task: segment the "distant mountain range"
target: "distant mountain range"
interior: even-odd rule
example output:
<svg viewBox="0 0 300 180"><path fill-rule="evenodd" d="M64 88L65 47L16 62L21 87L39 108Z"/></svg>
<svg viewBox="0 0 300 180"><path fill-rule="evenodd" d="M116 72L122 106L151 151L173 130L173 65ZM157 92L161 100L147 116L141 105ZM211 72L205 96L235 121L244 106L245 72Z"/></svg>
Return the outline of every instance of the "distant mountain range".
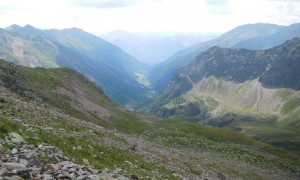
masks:
<svg viewBox="0 0 300 180"><path fill-rule="evenodd" d="M24 66L53 68L51 67L69 67L82 73L102 88L107 96L119 104L136 110L146 106L157 98L157 95L163 92L172 78L199 54L213 46L237 48L263 49L275 46L294 37L300 36L300 24L295 24L288 26L280 26L272 24L247 24L236 28L214 39L205 42L201 42L178 52L163 62L153 66L150 66L141 62L118 47L96 36L77 28L58 30L43 30L37 29L29 25L22 27L15 25L0 30L0 57ZM162 37L158 35L148 36L142 36L125 32L116 32L105 37L119 43L125 48L129 48L144 55L149 58L155 58L156 55L163 56L160 52L169 54L177 48L182 47L195 42L205 40L204 36L189 34L191 35L178 36L170 35L166 37ZM143 48L148 49L148 53L144 52Z"/></svg>
<svg viewBox="0 0 300 180"><path fill-rule="evenodd" d="M161 93L167 87L168 83L173 77L179 71L196 57L200 53L206 50L211 47L216 46L228 48L241 48L260 49L264 49L268 48L273 47L282 43L295 37L300 37L300 24L293 24L289 26L282 26L271 24L263 24L250 24L244 25L237 27L222 35L212 40L196 44L190 47L176 53L172 56L161 63L156 65L149 74L150 80L154 87L154 89Z"/></svg>
<svg viewBox="0 0 300 180"><path fill-rule="evenodd" d="M0 29L0 57L16 63L20 65L35 67L69 67L82 73L102 87L107 95L116 102L127 107L134 107L139 106L151 99L153 94L151 89L138 81L138 75L143 77L144 69L144 65L136 59L125 52L116 46L98 37L77 28L66 29L62 30L39 30L29 25L22 27L17 25L13 25L5 29Z"/></svg>
<svg viewBox="0 0 300 180"><path fill-rule="evenodd" d="M231 49L217 47L213 47L205 51L199 55L185 67L179 71L169 84L162 97L153 104L151 112L162 117L168 117L175 116L185 120L220 126L231 126L251 132L254 131L246 129L254 124L266 122L265 126L287 129L298 129L288 133L294 133L299 134L300 116L300 38L295 38L271 49L263 50ZM275 144L283 139L299 148L300 146L300 139L288 139L290 135L284 135L281 139L274 142ZM245 122L252 122L246 127Z"/></svg>
<svg viewBox="0 0 300 180"><path fill-rule="evenodd" d="M200 42L207 41L216 37L218 35L215 33L206 34L202 33L154 33L146 34L130 33L126 31L118 30L120 31L113 31L106 35L100 36L104 39L118 46L128 53L132 55L141 61L146 63L153 64L158 63L166 59L178 51Z"/></svg>

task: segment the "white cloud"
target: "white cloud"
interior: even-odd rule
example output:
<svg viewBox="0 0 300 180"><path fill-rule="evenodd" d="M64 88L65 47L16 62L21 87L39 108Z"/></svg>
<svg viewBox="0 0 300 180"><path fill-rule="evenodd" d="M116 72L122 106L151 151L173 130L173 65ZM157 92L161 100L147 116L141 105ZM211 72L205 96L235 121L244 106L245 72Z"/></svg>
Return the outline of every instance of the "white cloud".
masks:
<svg viewBox="0 0 300 180"><path fill-rule="evenodd" d="M122 29L134 32L160 32L164 31L183 32L224 32L242 24L264 22L284 25L299 22L300 16L300 1L286 0L288 1L278 0L199 0L108 0L103 0L99 1L93 0L86 1L80 0L17 0L0 0L0 26L5 27L14 24L24 25L29 24L39 28L60 28L78 27L93 33L98 34L118 29Z"/></svg>
<svg viewBox="0 0 300 180"><path fill-rule="evenodd" d="M217 6L226 4L230 3L230 0L205 0L204 2L208 5L212 5Z"/></svg>
<svg viewBox="0 0 300 180"><path fill-rule="evenodd" d="M73 0L69 2L73 3L74 5L83 6L99 8L111 8L124 7L133 5L139 2L140 1L134 0L100 0L84 0L86 1L78 0Z"/></svg>
<svg viewBox="0 0 300 180"><path fill-rule="evenodd" d="M76 5L80 6L84 6L98 8L115 8L131 6L142 3L149 1L162 1L160 0L70 0L70 3Z"/></svg>

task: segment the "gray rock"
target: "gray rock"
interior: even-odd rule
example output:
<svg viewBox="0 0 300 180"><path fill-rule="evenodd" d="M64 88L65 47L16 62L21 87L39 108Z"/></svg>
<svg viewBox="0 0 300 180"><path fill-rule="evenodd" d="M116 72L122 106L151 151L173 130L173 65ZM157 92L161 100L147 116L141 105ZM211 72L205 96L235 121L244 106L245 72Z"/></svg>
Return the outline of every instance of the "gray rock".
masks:
<svg viewBox="0 0 300 180"><path fill-rule="evenodd" d="M28 158L29 164L38 165L38 166L42 165L42 161L40 159L37 155L36 153L34 156L32 156L29 160Z"/></svg>
<svg viewBox="0 0 300 180"><path fill-rule="evenodd" d="M116 168L114 172L113 170L113 174L118 174L118 175L122 173L123 171L124 170L120 168Z"/></svg>
<svg viewBox="0 0 300 180"><path fill-rule="evenodd" d="M43 174L42 177L43 180L54 180L54 179L51 175L47 174Z"/></svg>
<svg viewBox="0 0 300 180"><path fill-rule="evenodd" d="M52 151L54 151L52 152L56 151L56 147L54 146L43 146L41 149L44 151L49 151L47 152Z"/></svg>
<svg viewBox="0 0 300 180"><path fill-rule="evenodd" d="M90 180L100 180L100 178L96 175L89 175L88 178Z"/></svg>
<svg viewBox="0 0 300 180"><path fill-rule="evenodd" d="M12 170L12 173L20 176L26 179L29 179L31 177L30 172L33 170L26 168L28 169L18 169Z"/></svg>
<svg viewBox="0 0 300 180"><path fill-rule="evenodd" d="M34 151L32 151L25 155L26 158L29 159L34 155L37 153Z"/></svg>
<svg viewBox="0 0 300 180"><path fill-rule="evenodd" d="M74 167L74 164L70 164L72 163L68 164L67 164L63 166L63 169L70 169Z"/></svg>
<svg viewBox="0 0 300 180"><path fill-rule="evenodd" d="M3 178L6 180L22 180L24 179L18 176L14 175L10 177L6 176Z"/></svg>
<svg viewBox="0 0 300 180"><path fill-rule="evenodd" d="M35 177L34 175L35 179L42 179L42 175L41 174L37 174Z"/></svg>
<svg viewBox="0 0 300 180"><path fill-rule="evenodd" d="M43 146L44 145L39 144L41 145L38 145L38 149L40 149L41 150Z"/></svg>
<svg viewBox="0 0 300 180"><path fill-rule="evenodd" d="M75 172L77 170L73 167L69 169L69 173Z"/></svg>
<svg viewBox="0 0 300 180"><path fill-rule="evenodd" d="M21 137L18 133L12 132L8 134L11 139L12 142L17 142L15 143L21 142L25 142L25 141L22 136Z"/></svg>
<svg viewBox="0 0 300 180"><path fill-rule="evenodd" d="M69 175L69 176L71 179L75 179L75 173L74 172Z"/></svg>
<svg viewBox="0 0 300 180"><path fill-rule="evenodd" d="M2 176L6 171L7 173L7 168L1 168L0 171L0 176Z"/></svg>
<svg viewBox="0 0 300 180"><path fill-rule="evenodd" d="M59 163L60 166L64 166L70 164L70 162L68 161L63 161Z"/></svg>
<svg viewBox="0 0 300 180"><path fill-rule="evenodd" d="M75 179L77 180L86 180L88 176L86 175L80 175L80 176Z"/></svg>
<svg viewBox="0 0 300 180"><path fill-rule="evenodd" d="M87 169L89 173L90 172L93 174L97 174L99 172L97 170L90 168Z"/></svg>
<svg viewBox="0 0 300 180"><path fill-rule="evenodd" d="M10 171L17 169L24 169L27 167L23 164L17 163L3 163L4 168L5 167Z"/></svg>
<svg viewBox="0 0 300 180"><path fill-rule="evenodd" d="M32 176L37 176L40 171L41 171L41 168L31 168L32 172L31 171Z"/></svg>
<svg viewBox="0 0 300 180"><path fill-rule="evenodd" d="M80 169L78 169L80 170L76 172L80 175L86 175L87 174L84 170Z"/></svg>
<svg viewBox="0 0 300 180"><path fill-rule="evenodd" d="M20 161L19 159L20 163L25 165L26 167L28 165L28 161L24 159L20 159Z"/></svg>
<svg viewBox="0 0 300 180"><path fill-rule="evenodd" d="M50 164L49 163L48 168L51 172L55 172L58 171L59 167L59 165L55 164Z"/></svg>
<svg viewBox="0 0 300 180"><path fill-rule="evenodd" d="M14 154L18 153L18 150L15 148L14 148L11 150L11 154L15 155Z"/></svg>

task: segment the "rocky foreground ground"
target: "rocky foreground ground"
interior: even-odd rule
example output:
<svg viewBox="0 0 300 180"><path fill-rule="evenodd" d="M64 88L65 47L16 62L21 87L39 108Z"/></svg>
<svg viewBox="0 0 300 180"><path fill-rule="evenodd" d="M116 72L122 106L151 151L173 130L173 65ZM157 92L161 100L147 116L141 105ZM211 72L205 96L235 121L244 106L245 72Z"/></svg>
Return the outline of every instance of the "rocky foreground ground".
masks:
<svg viewBox="0 0 300 180"><path fill-rule="evenodd" d="M118 179L122 180L131 179L138 179L138 177L133 174L129 177L121 176L119 173L123 170L120 168L116 168L116 170L110 173L107 172L107 170L97 170L90 166L88 160L83 159L83 165L75 164L70 161L68 157L64 156L63 152L57 148L53 146L33 145L26 142L19 134L15 133L9 133L9 136L4 139L0 139L0 152L1 156L0 163L0 179L14 180L23 179L42 179L46 180L59 179L92 180L109 179Z"/></svg>

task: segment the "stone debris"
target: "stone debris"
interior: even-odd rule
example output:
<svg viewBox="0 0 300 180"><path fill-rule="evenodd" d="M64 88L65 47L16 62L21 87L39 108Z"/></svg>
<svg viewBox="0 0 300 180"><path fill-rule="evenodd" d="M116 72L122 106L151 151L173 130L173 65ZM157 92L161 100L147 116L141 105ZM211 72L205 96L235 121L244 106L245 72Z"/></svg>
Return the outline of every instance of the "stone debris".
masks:
<svg viewBox="0 0 300 180"><path fill-rule="evenodd" d="M137 175L132 175L129 177L123 176L120 174L124 171L120 168L116 168L116 170L109 174L106 169L102 171L96 170L92 167L87 159L83 159L83 165L76 164L72 162L68 158L63 155L63 152L54 146L34 145L27 143L19 134L15 133L9 133L9 138L4 139L0 139L0 180L5 179L29 179L36 180L41 179L45 180L62 179L89 180L112 179L125 180L134 179L138 179ZM48 161L50 158L52 163L46 163L43 159L46 154ZM2 144L5 144L11 147L13 147L12 150L4 148Z"/></svg>

